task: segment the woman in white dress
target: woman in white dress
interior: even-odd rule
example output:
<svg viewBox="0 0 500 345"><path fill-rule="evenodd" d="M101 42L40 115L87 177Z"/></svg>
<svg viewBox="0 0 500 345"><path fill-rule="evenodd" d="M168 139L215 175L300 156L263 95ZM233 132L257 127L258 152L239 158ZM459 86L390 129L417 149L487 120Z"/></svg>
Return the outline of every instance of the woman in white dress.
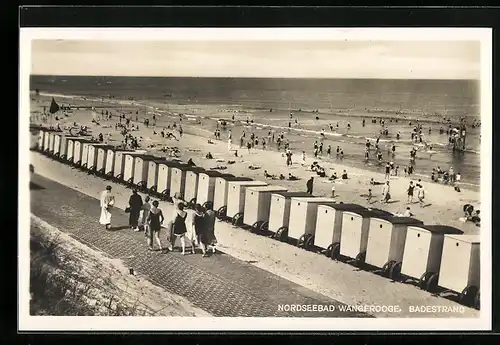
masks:
<svg viewBox="0 0 500 345"><path fill-rule="evenodd" d="M101 210L100 221L99 219L100 224L105 225L106 230L109 230L111 226L111 216L110 209L114 204L114 200L115 202L114 196L111 195L111 186L107 185L106 190L101 193L100 204Z"/></svg>

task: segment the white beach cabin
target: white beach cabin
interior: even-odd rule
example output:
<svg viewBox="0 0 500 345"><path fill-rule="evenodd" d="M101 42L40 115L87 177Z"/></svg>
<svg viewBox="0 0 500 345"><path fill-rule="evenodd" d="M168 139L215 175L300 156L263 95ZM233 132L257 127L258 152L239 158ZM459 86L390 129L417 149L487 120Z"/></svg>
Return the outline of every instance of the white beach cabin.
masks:
<svg viewBox="0 0 500 345"><path fill-rule="evenodd" d="M402 276L417 279L420 289L431 290L433 286L427 285L432 275L438 275L440 270L444 240L444 235L449 234L462 235L463 231L453 227L441 225L414 225L408 226L404 253L400 271ZM433 277L433 281L437 284L437 279Z"/></svg>
<svg viewBox="0 0 500 345"><path fill-rule="evenodd" d="M324 254L329 257L335 260L339 259L343 216L344 211L361 210L366 208L357 204L347 204L339 203L332 205L318 205L316 224L316 230L314 238L314 245L320 248L325 249Z"/></svg>
<svg viewBox="0 0 500 345"><path fill-rule="evenodd" d="M450 235L446 234L444 238L443 250L439 275L438 284L441 287L460 294L460 303L467 305L475 304L478 308L478 299L480 288L480 235Z"/></svg>
<svg viewBox="0 0 500 345"><path fill-rule="evenodd" d="M403 258L408 226L413 225L423 225L423 222L417 219L409 217L381 216L376 216L371 218L367 245L365 262L369 265L382 269L382 273L391 276L390 272L394 264L402 262Z"/></svg>
<svg viewBox="0 0 500 345"><path fill-rule="evenodd" d="M245 196L244 209L243 224L251 227L252 231L257 232L267 232L270 213L271 199L272 194L278 192L287 192L285 187L269 185L267 186L250 187L246 188Z"/></svg>
<svg viewBox="0 0 500 345"><path fill-rule="evenodd" d="M361 265L365 260L371 217L384 216L388 217L393 216L390 212L378 209L364 209L360 210L343 211L342 228L342 237L340 245L340 255L349 258L355 259L356 265Z"/></svg>
<svg viewBox="0 0 500 345"><path fill-rule="evenodd" d="M228 185L227 208L227 216L233 218L233 225L242 225L245 201L245 194L247 186L248 187L265 186L269 185L265 182L259 181L229 181Z"/></svg>
<svg viewBox="0 0 500 345"><path fill-rule="evenodd" d="M158 171L157 184L156 188L157 192L161 194L166 195L172 196L171 192L171 183L172 171L174 167L175 167L181 164L177 161L169 160L163 160L158 163Z"/></svg>
<svg viewBox="0 0 500 345"><path fill-rule="evenodd" d="M196 166L192 166L186 173L186 181L184 195L184 200L190 203L190 207L194 207L195 203L198 203L197 197L199 174L204 172L205 169Z"/></svg>
<svg viewBox="0 0 500 345"><path fill-rule="evenodd" d="M186 201L185 197L184 197L186 181L186 176L187 172L191 167L190 165L183 163L172 167L171 186L171 190L170 192L171 196L175 196L177 194L179 198Z"/></svg>
<svg viewBox="0 0 500 345"><path fill-rule="evenodd" d="M275 192L271 195L270 208L270 213L269 218L268 231L269 231L275 234L274 239L285 240L282 236L287 233L289 224L290 212L291 198L296 197L310 197L310 194L303 192Z"/></svg>
<svg viewBox="0 0 500 345"><path fill-rule="evenodd" d="M197 203L203 205L208 202L213 203L214 199L215 186L217 177L221 177L223 175L219 172L214 170L208 170L199 173L198 178Z"/></svg>
<svg viewBox="0 0 500 345"><path fill-rule="evenodd" d="M291 199L290 212L290 221L288 231L288 238L296 241L297 246L302 247L305 249L309 249L313 247L316 227L318 205L335 205L336 201L332 198L320 197L310 197L295 197Z"/></svg>
<svg viewBox="0 0 500 345"><path fill-rule="evenodd" d="M143 155L138 155L134 157L134 164L133 185L134 185L143 190L146 188L148 176L149 162L159 158L152 155L145 154L141 154Z"/></svg>

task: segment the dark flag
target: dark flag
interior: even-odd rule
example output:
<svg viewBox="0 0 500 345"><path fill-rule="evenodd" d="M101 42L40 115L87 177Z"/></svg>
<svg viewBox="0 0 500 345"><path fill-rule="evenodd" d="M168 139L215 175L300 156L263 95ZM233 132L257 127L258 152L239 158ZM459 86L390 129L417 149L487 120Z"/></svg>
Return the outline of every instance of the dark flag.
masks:
<svg viewBox="0 0 500 345"><path fill-rule="evenodd" d="M52 99L49 111L52 115L53 114L60 110L60 107L59 106L55 101L53 97Z"/></svg>

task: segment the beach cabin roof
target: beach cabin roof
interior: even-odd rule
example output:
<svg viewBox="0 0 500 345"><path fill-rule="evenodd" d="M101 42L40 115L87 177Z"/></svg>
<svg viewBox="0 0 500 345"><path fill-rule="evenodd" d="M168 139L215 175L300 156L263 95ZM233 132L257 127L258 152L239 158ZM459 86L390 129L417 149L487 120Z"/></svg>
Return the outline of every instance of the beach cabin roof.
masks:
<svg viewBox="0 0 500 345"><path fill-rule="evenodd" d="M453 235L446 235L446 237L452 238L456 240L462 241L467 243L478 244L480 243L480 236L478 235L460 235L457 234Z"/></svg>
<svg viewBox="0 0 500 345"><path fill-rule="evenodd" d="M250 185L248 186L255 185L267 185L267 183L262 181L247 180L243 180L237 179L239 180L235 180L229 181L230 183L240 185Z"/></svg>
<svg viewBox="0 0 500 345"><path fill-rule="evenodd" d="M418 227L429 231L430 232L438 234L452 234L459 235L463 234L463 231L453 227L444 225L415 225Z"/></svg>
<svg viewBox="0 0 500 345"><path fill-rule="evenodd" d="M393 216L391 213L383 210L377 209L355 209L357 210L353 210L347 211L358 215L359 215L364 218L377 217L388 217Z"/></svg>
<svg viewBox="0 0 500 345"><path fill-rule="evenodd" d="M182 164L178 161L171 160L167 159L159 158L161 159L154 160L159 164L163 164L169 167L176 167Z"/></svg>
<svg viewBox="0 0 500 345"><path fill-rule="evenodd" d="M388 221L392 224L417 225L422 224L423 224L423 222L417 219L409 217L397 217L390 215L392 216L386 216L380 215L382 216L376 216L372 218L376 218Z"/></svg>
<svg viewBox="0 0 500 345"><path fill-rule="evenodd" d="M329 206L336 210L345 211L357 210L361 210L366 209L364 206L356 204L342 203L344 204L336 203L338 204L330 205Z"/></svg>
<svg viewBox="0 0 500 345"><path fill-rule="evenodd" d="M284 187L273 185L268 185L266 186L261 186L249 187L250 190L257 192L267 192L281 191L285 191L288 190Z"/></svg>
<svg viewBox="0 0 500 345"><path fill-rule="evenodd" d="M172 167L183 171L189 171L192 166L188 165L190 164L182 163L178 163Z"/></svg>
<svg viewBox="0 0 500 345"><path fill-rule="evenodd" d="M196 166L191 166L187 169L185 170L190 171L196 173L202 173L206 171L204 168Z"/></svg>
<svg viewBox="0 0 500 345"><path fill-rule="evenodd" d="M295 198L302 197L302 198L306 197L310 197L310 194L309 194L305 192L294 192L282 191L278 191L274 193L273 193L284 197L287 198Z"/></svg>
<svg viewBox="0 0 500 345"><path fill-rule="evenodd" d="M144 161L148 161L155 160L159 157L155 156L146 154L140 154L142 155L138 155L137 157L143 159Z"/></svg>
<svg viewBox="0 0 500 345"><path fill-rule="evenodd" d="M310 197L310 195L307 197L294 197L293 199L304 202L319 203L326 205L332 205L336 203L337 202L333 199L324 197Z"/></svg>
<svg viewBox="0 0 500 345"><path fill-rule="evenodd" d="M223 175L219 172L214 170L206 170L202 172L204 174L210 177L220 177Z"/></svg>
<svg viewBox="0 0 500 345"><path fill-rule="evenodd" d="M105 145L102 145L98 146L98 149L105 149L103 150L113 149L116 147L112 145L103 144Z"/></svg>

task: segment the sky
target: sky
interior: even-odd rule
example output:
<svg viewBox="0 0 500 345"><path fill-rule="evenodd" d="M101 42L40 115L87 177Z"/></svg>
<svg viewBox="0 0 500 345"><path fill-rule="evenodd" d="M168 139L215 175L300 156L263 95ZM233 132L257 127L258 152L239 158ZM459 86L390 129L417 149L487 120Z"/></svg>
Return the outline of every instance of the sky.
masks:
<svg viewBox="0 0 500 345"><path fill-rule="evenodd" d="M347 41L343 40L329 41L163 41L107 41L85 40L33 40L31 54L32 64L31 75L141 76L220 77L300 78L449 79L480 79L480 41Z"/></svg>

